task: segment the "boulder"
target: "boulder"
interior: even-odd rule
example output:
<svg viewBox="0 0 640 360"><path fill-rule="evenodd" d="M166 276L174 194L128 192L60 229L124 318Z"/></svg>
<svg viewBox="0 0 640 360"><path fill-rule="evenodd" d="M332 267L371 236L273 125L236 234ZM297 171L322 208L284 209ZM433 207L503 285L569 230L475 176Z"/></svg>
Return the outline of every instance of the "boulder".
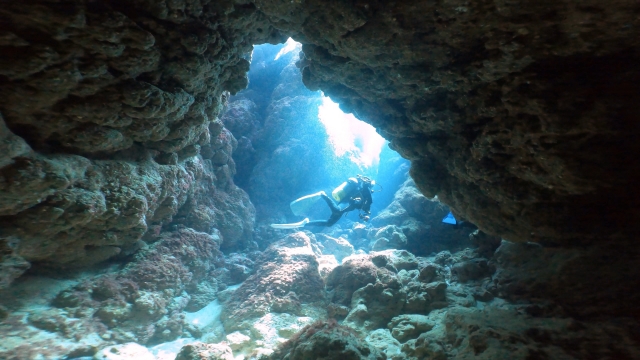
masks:
<svg viewBox="0 0 640 360"><path fill-rule="evenodd" d="M326 288L330 295L330 301L344 305L350 305L353 293L360 288L376 282L378 269L371 261L370 256L366 255L355 255L344 260L342 265L335 268L328 276L326 282Z"/></svg>
<svg viewBox="0 0 640 360"><path fill-rule="evenodd" d="M362 360L382 360L386 357L379 351L360 338L356 332L348 327L339 325L334 321L319 321L306 327L284 344L273 354L267 358L270 360L282 360L286 359L293 360L315 359L319 358L328 359Z"/></svg>
<svg viewBox="0 0 640 360"><path fill-rule="evenodd" d="M409 315L402 315L395 317L389 322L388 327L391 331L391 334L398 342L403 343L411 339L416 339L421 334L429 331L436 325L429 317L422 315L411 314Z"/></svg>
<svg viewBox="0 0 640 360"><path fill-rule="evenodd" d="M234 359L231 348L224 344L209 344L198 342L182 347L174 360L232 360Z"/></svg>
<svg viewBox="0 0 640 360"><path fill-rule="evenodd" d="M345 239L341 237L335 238L326 235L320 234L316 234L316 239L323 245L322 253L326 255L334 255L338 263L342 263L343 259L354 254L354 247Z"/></svg>
<svg viewBox="0 0 640 360"><path fill-rule="evenodd" d="M384 327L392 317L401 313L406 301L406 292L395 277L389 277L373 284L369 284L359 289L353 293L351 304L351 310L345 319L344 324L365 332Z"/></svg>

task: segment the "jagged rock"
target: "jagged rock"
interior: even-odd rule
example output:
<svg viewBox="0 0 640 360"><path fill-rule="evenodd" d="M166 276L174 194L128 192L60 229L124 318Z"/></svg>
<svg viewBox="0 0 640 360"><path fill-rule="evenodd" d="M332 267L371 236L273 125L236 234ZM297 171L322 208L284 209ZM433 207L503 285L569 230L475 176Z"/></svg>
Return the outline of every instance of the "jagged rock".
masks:
<svg viewBox="0 0 640 360"><path fill-rule="evenodd" d="M419 275L419 271L415 270L409 270L411 271L404 270L400 270L397 274L398 281L399 281L405 286L409 283L413 281Z"/></svg>
<svg viewBox="0 0 640 360"><path fill-rule="evenodd" d="M385 329L378 329L373 331L366 337L366 341L371 345L386 355L386 359L393 360L407 360L406 356L401 350L401 345L399 341L394 338L391 334L389 330Z"/></svg>
<svg viewBox="0 0 640 360"><path fill-rule="evenodd" d="M400 343L404 343L410 339L415 339L421 334L429 331L436 325L428 316L411 314L412 315L402 315L395 317L389 322L388 327L391 331L391 335Z"/></svg>
<svg viewBox="0 0 640 360"><path fill-rule="evenodd" d="M371 244L371 251L379 251L387 249L401 249L406 247L407 243L407 239L402 230L394 225L388 225L378 230L375 234Z"/></svg>
<svg viewBox="0 0 640 360"><path fill-rule="evenodd" d="M322 278L326 280L329 275L335 268L339 266L339 265L334 255L322 255L318 257L319 269Z"/></svg>
<svg viewBox="0 0 640 360"><path fill-rule="evenodd" d="M251 49L251 42L280 38L276 31L254 10L235 8L232 3L220 4L204 9L202 4L193 4L179 16L167 16L171 9L138 1L122 8L97 9L78 3L62 10L60 4L27 4L7 7L2 22L8 25L0 43L4 54L2 75L8 80L0 89L0 136L4 145L0 162L2 185L0 200L0 243L14 237L21 239L14 254L28 262L55 268L88 266L128 252L143 235L154 236L155 229L168 224L188 199L194 220L189 226L203 232L219 226L231 247L252 232L252 209L247 198L228 181L233 172L233 162L212 168L195 156L199 148L216 139L223 128L212 125L221 109L221 94L226 90L236 92L246 84L244 73L249 65L242 55ZM229 20L239 13L266 32L246 33L230 23L222 29L212 25ZM2 277L8 279L20 274L17 266L5 266ZM240 202L249 210L243 212L228 206ZM216 214L214 218L204 219L197 214Z"/></svg>
<svg viewBox="0 0 640 360"><path fill-rule="evenodd" d="M384 355L376 349L365 342L351 329L347 327L339 325L334 321L325 322L319 321L304 328L291 339L282 345L278 350L268 357L269 360L281 360L288 359L293 360L314 359L318 358L329 359L362 360L380 360L385 359Z"/></svg>
<svg viewBox="0 0 640 360"><path fill-rule="evenodd" d="M442 266L450 264L452 260L452 255L450 251L446 250L441 252L435 255L434 262Z"/></svg>
<svg viewBox="0 0 640 360"><path fill-rule="evenodd" d="M486 258L490 258L498 247L500 246L502 239L501 241L500 237L488 235L480 230L477 230L470 234L469 235L470 240L477 249L478 254Z"/></svg>
<svg viewBox="0 0 640 360"><path fill-rule="evenodd" d="M495 271L495 268L489 264L487 259L481 258L477 258L465 261L454 264L451 268L451 274L457 281L462 282L466 282L470 280L477 280L490 275Z"/></svg>
<svg viewBox="0 0 640 360"><path fill-rule="evenodd" d="M334 303L330 303L327 310L327 314L329 318L332 318L337 320L341 320L345 318L348 314L350 309L346 306L340 305Z"/></svg>
<svg viewBox="0 0 640 360"><path fill-rule="evenodd" d="M371 252L371 260L377 267L386 267L395 272L399 270L416 270L419 265L418 261L414 255L405 250L387 250L383 251Z"/></svg>
<svg viewBox="0 0 640 360"><path fill-rule="evenodd" d="M401 313L406 301L406 292L398 281L394 275L380 278L375 284L368 284L354 292L351 301L351 311L344 320L344 324L348 325L354 328L368 331L383 327L386 325L391 318Z"/></svg>
<svg viewBox="0 0 640 360"><path fill-rule="evenodd" d="M232 360L234 359L231 348L224 344L209 344L198 342L187 345L182 348L174 360Z"/></svg>
<svg viewBox="0 0 640 360"><path fill-rule="evenodd" d="M441 267L433 263L427 263L420 269L418 277L421 282L429 283L436 280L441 277L443 270ZM439 279L442 280L444 279Z"/></svg>
<svg viewBox="0 0 640 360"><path fill-rule="evenodd" d="M296 232L273 244L264 252L256 262L256 270L230 297L226 302L221 318L227 332L253 328L260 318L273 313L283 313L291 318L284 319L283 323L298 322L298 317L303 316L303 305L320 301L324 298L322 288L323 282L318 269L318 262L311 246L311 239L303 232ZM260 332L259 330L254 336L261 337ZM276 341L275 337L269 341ZM268 331L272 327L267 326Z"/></svg>
<svg viewBox="0 0 640 360"><path fill-rule="evenodd" d="M260 0L260 9L281 28L298 35L303 44L304 57L300 62L304 83L311 89L319 89L340 102L343 108L373 123L401 154L412 161L411 173L424 195L437 196L461 215L490 233L510 239L569 243L595 241L623 232L622 243L637 230L637 212L619 210L635 208L638 193L628 194L640 173L634 158L639 145L631 140L639 133L635 126L637 94L633 89L639 74L635 69L635 55L627 55L638 43L638 29L617 31L634 22L634 1L624 0L607 7L594 1L574 7L563 4L516 3L487 8L484 3L465 4L416 1L390 8L383 4L345 3L327 10L323 1L290 2ZM612 26L598 27L604 21ZM568 223L584 226L561 226Z"/></svg>
<svg viewBox="0 0 640 360"><path fill-rule="evenodd" d="M411 1L395 3L374 2L274 1L135 1L103 4L92 2L5 2L2 9L0 110L7 126L0 130L0 242L20 240L5 267L6 246L2 245L2 285L7 285L30 264L35 269L89 266L130 252L141 240L160 240L172 226L183 225L205 232L218 227L229 249L251 246L251 209L232 181L235 164L228 151L234 142L217 120L224 90L234 93L246 86L247 55L253 43L282 41L288 34L305 43L298 66L309 89L322 89L345 109L373 124L412 165L411 173L422 193L438 199L487 232L516 241L531 241L564 247L499 251L494 287L509 298L541 296L582 317L637 315L638 291L629 291L629 284L637 283L638 179L640 172L637 118L639 94L637 4L636 0L547 2L449 2ZM273 92L280 102L274 107L262 138L272 140L265 152L274 156L260 165L251 185L304 190L298 179L277 182L274 176L294 167L310 174L316 164L307 138L288 136L299 129L279 121L281 113L294 112L288 83ZM145 280L146 291L156 293L188 283L188 275L160 261L159 282ZM122 302L141 291L124 285L93 294L60 297L61 303L103 302L110 293ZM418 358L446 356L441 345L423 341L418 348L409 346ZM419 238L431 230L415 219L403 224L405 236ZM570 354L579 357L638 357L623 351L595 352L590 349ZM146 310L166 305L151 300L168 295L156 294L140 302ZM486 343L474 338L465 354L480 353ZM505 346L518 356L545 357L536 349L526 352ZM265 196L265 204L283 194L273 190ZM481 356L512 356L498 350ZM45 355L19 352L25 359ZM467 258L438 262L449 266ZM118 334L113 341L124 341L128 334ZM306 160L291 164L293 154ZM202 155L187 159L199 148Z"/></svg>
<svg viewBox="0 0 640 360"><path fill-rule="evenodd" d="M334 255L338 263L342 263L343 259L354 254L354 247L348 241L341 237L335 238L322 234L317 234L316 239L323 245L322 253L326 255Z"/></svg>
<svg viewBox="0 0 640 360"><path fill-rule="evenodd" d="M0 289L3 289L9 286L15 279L19 277L31 267L31 264L21 257L11 254L15 251L12 249L3 249L0 259Z"/></svg>
<svg viewBox="0 0 640 360"><path fill-rule="evenodd" d="M190 295L180 296L185 291L196 291L203 282L208 282L208 277L212 275L215 269L223 265L223 259L219 249L220 237L198 232L191 229L183 229L173 233L163 233L161 239L136 255L137 260L130 263L117 273L104 275L81 283L58 294L52 303L56 306L65 309L95 309L95 319L110 327L130 334L129 341L134 340L140 343L167 341L182 335L184 320L183 311L189 302Z"/></svg>
<svg viewBox="0 0 640 360"><path fill-rule="evenodd" d="M528 356L540 356L552 358L574 357L579 358L586 356L632 358L639 354L638 346L629 344L629 335L621 327L606 335L609 324L587 326L571 319L555 318L540 319L532 318L523 319L516 309L509 308L501 309L494 308L489 311L456 307L449 310L443 320L446 329L447 343L457 344L450 354L462 358L475 358L494 359L506 356L520 358ZM436 340L427 333L424 340L433 341ZM610 337L617 339L612 343L608 343L606 339ZM604 344L616 344L612 346Z"/></svg>
<svg viewBox="0 0 640 360"><path fill-rule="evenodd" d="M208 281L204 281L196 284L194 288L189 288L189 295L188 304L183 308L187 311L192 312L198 311L213 301L218 297L219 290L219 285L217 279L208 279Z"/></svg>
<svg viewBox="0 0 640 360"><path fill-rule="evenodd" d="M363 255L355 255L344 260L342 265L335 268L328 276L326 282L326 287L330 294L330 301L344 305L350 305L354 291L369 284L375 283L377 278L377 267L371 261L369 256Z"/></svg>
<svg viewBox="0 0 640 360"><path fill-rule="evenodd" d="M382 227L381 231L389 232L393 230L403 235L391 242L391 233L387 236L376 234L372 250L388 248L405 248L415 253L427 255L445 249L455 249L470 244L467 235L470 231L462 227L455 227L441 222L448 212L448 208L435 199L430 200L420 193L412 179L407 179L395 194L392 202L370 222L375 226ZM390 242L382 240L378 245L377 238L382 236Z"/></svg>
<svg viewBox="0 0 640 360"><path fill-rule="evenodd" d="M451 285L447 285L446 292L446 303L448 307L459 306L469 308L477 306L476 299L473 295L472 291L468 288L455 283Z"/></svg>
<svg viewBox="0 0 640 360"><path fill-rule="evenodd" d="M403 309L404 312L414 314L428 314L431 308L431 304L434 300L427 290L427 284L416 281L411 281L405 284L404 290L406 293L406 302Z"/></svg>

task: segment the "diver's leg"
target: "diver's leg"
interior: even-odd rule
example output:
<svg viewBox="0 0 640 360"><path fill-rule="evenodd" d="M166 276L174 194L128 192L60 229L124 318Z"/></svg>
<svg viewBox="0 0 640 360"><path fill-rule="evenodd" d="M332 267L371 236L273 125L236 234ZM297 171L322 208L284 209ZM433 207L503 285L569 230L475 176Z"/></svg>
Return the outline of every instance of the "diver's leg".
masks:
<svg viewBox="0 0 640 360"><path fill-rule="evenodd" d="M327 226L333 226L342 216L344 212L343 212L339 210L337 212L333 212L332 210L332 214L330 217L327 221Z"/></svg>
<svg viewBox="0 0 640 360"><path fill-rule="evenodd" d="M313 226L328 227L333 226L341 217L343 213L344 212L342 212L338 210L337 212L332 212L332 214L329 219L325 220L317 220L308 222L304 227L306 228L309 227Z"/></svg>
<svg viewBox="0 0 640 360"><path fill-rule="evenodd" d="M326 227L331 225L328 225L328 221L326 220L314 220L316 221L311 221L304 225L305 228L310 227L315 227L313 226L320 227Z"/></svg>
<svg viewBox="0 0 640 360"><path fill-rule="evenodd" d="M332 214L334 213L341 212L340 208L336 205L334 201L325 193L324 194L323 192L322 197L328 205L331 210Z"/></svg>

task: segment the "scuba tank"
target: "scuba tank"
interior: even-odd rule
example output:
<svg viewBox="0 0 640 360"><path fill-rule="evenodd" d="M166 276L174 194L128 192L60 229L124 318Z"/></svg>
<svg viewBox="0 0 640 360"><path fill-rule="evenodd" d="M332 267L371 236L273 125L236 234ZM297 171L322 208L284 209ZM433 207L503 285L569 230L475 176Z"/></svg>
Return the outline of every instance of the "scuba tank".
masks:
<svg viewBox="0 0 640 360"><path fill-rule="evenodd" d="M332 197L339 203L343 201L343 200L347 200L349 196L358 185L358 180L352 177L346 181L341 184L332 191Z"/></svg>

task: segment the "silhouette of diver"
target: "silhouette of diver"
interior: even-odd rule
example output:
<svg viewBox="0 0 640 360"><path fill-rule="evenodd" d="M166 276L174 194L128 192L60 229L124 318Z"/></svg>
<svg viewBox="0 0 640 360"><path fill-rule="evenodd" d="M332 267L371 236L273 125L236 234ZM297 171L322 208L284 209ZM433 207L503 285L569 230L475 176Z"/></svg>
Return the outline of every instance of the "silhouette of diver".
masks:
<svg viewBox="0 0 640 360"><path fill-rule="evenodd" d="M332 193L333 198L338 201L337 205L323 190L320 194L331 210L331 216L326 220L318 220L310 221L304 225L305 228L314 226L329 227L333 225L346 213L356 209L361 210L359 217L365 222L369 220L370 210L372 203L372 188L376 182L364 176L358 175L350 178L335 189ZM348 203L346 207L340 209L339 204Z"/></svg>

